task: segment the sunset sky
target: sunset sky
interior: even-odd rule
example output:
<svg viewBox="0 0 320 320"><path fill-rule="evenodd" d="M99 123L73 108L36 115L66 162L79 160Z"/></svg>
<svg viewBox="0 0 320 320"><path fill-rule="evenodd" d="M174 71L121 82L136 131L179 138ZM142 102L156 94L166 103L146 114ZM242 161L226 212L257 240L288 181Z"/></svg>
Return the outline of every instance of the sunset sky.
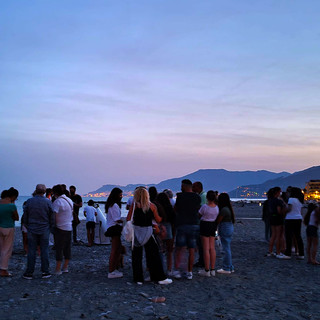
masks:
<svg viewBox="0 0 320 320"><path fill-rule="evenodd" d="M242 170L299 171L320 163L320 1L273 0L193 1L186 0L102 1L73 0L31 1L2 1L0 5L0 165L1 171L0 190L14 186L24 195L30 195L38 182L52 187L56 183L75 184L80 194L92 191L105 184L157 183L165 179L182 176L202 168L223 168L229 170Z"/></svg>

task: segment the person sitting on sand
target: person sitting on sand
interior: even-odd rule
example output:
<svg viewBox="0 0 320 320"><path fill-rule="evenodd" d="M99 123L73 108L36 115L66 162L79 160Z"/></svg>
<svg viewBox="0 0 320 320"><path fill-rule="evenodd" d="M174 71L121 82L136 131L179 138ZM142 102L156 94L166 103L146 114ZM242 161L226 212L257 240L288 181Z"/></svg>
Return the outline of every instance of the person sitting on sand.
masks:
<svg viewBox="0 0 320 320"><path fill-rule="evenodd" d="M269 203L270 217L271 233L271 237L269 243L269 250L267 256L275 256L279 259L287 259L287 257L280 251L284 249L284 217L286 209L285 203L279 198L281 193L281 187L274 187L272 190L272 194L268 202ZM276 244L276 254L273 253L273 248L275 242Z"/></svg>
<svg viewBox="0 0 320 320"><path fill-rule="evenodd" d="M9 190L5 190L1 193L0 208L0 277L11 277L12 275L8 270L9 262L12 252L14 242L15 222L19 220L19 217L15 203L19 193L17 189L11 188Z"/></svg>
<svg viewBox="0 0 320 320"><path fill-rule="evenodd" d="M97 212L96 208L94 208L94 201L90 199L88 202L88 206L84 208L84 215L86 218L86 226L87 232L88 246L91 247L94 243L95 231L95 227Z"/></svg>
<svg viewBox="0 0 320 320"><path fill-rule="evenodd" d="M53 193L56 199L53 203L53 210L55 214L55 224L54 237L56 253L56 263L55 274L60 275L63 273L69 273L68 269L69 261L71 257L71 235L72 231L73 209L73 203L71 199L64 194L64 191L61 185L55 185L53 188ZM61 268L63 257L65 258L64 263L61 270Z"/></svg>
<svg viewBox="0 0 320 320"><path fill-rule="evenodd" d="M130 209L127 217L127 221L130 221L133 214L134 240L134 246L132 252L132 265L134 282L138 284L143 284L144 280L142 263L143 251L143 247L145 250L147 267L148 265L151 280L163 285L172 283L172 279L166 279L165 273L164 273L158 245L153 236L152 222L153 218L157 223L161 223L161 218L158 214L156 206L150 202L148 191L144 187L140 187L134 191L134 202Z"/></svg>
<svg viewBox="0 0 320 320"><path fill-rule="evenodd" d="M234 227L235 219L234 213L228 193L221 193L218 198L219 215L216 220L218 225L219 233L224 253L223 262L223 268L218 270L217 269L217 273L224 274L230 274L234 271L234 267L232 263L231 244L232 236L234 231Z"/></svg>
<svg viewBox="0 0 320 320"><path fill-rule="evenodd" d="M123 277L123 273L117 270L120 261L122 244L121 243L121 239L122 225L123 221L121 219L121 208L122 190L118 188L113 188L109 196L105 205L105 211L107 215L107 230L105 234L107 237L111 237L112 241L112 245L109 260L109 268L108 279Z"/></svg>
<svg viewBox="0 0 320 320"><path fill-rule="evenodd" d="M216 221L219 214L219 209L217 203L216 193L211 190L206 193L207 204L202 205L199 211L199 215L201 216L200 223L200 236L201 236L205 269L199 271L199 275L208 277L215 276L215 263L216 259L215 242L215 233L217 228Z"/></svg>
<svg viewBox="0 0 320 320"><path fill-rule="evenodd" d="M317 261L316 258L318 247L318 228L320 221L320 210L319 206L311 202L308 206L308 210L306 216L305 214L304 223L307 227L306 229L307 241L307 252L308 260L307 262L314 265L320 265L320 262Z"/></svg>

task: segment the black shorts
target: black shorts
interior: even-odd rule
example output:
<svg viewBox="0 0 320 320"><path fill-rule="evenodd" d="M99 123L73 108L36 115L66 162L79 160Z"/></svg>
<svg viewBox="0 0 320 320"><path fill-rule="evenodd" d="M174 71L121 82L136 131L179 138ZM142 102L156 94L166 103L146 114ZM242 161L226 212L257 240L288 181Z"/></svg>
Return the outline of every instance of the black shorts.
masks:
<svg viewBox="0 0 320 320"><path fill-rule="evenodd" d="M306 229L306 233L307 237L311 237L318 238L318 228L312 225L308 225Z"/></svg>
<svg viewBox="0 0 320 320"><path fill-rule="evenodd" d="M278 215L272 215L270 218L270 224L271 226L275 226L284 225L284 218L282 216Z"/></svg>
<svg viewBox="0 0 320 320"><path fill-rule="evenodd" d="M122 226L121 226L117 224L118 225L115 225L111 227L109 227L105 233L105 236L108 237L121 236L122 230Z"/></svg>
<svg viewBox="0 0 320 320"><path fill-rule="evenodd" d="M91 229L95 229L95 222L93 221L88 221L86 224L86 228L87 230Z"/></svg>
<svg viewBox="0 0 320 320"><path fill-rule="evenodd" d="M214 237L217 229L217 225L215 221L211 222L207 221L200 221L200 236L209 237Z"/></svg>

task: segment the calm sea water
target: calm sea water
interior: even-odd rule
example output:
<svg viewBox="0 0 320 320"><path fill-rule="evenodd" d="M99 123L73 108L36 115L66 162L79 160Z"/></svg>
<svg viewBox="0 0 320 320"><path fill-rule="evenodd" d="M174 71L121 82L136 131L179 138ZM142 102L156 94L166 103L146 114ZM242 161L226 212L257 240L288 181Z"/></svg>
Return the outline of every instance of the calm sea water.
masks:
<svg viewBox="0 0 320 320"><path fill-rule="evenodd" d="M106 201L107 198L82 197L83 201L83 207L81 208L80 209L79 214L80 220L84 220L85 218L83 212L84 207L88 204L86 203L91 199L94 201ZM28 200L32 196L19 196L15 204L16 204L20 220L23 213L23 203ZM266 200L264 199L249 199L239 198L230 199L233 201L245 201L252 202L250 201L258 202L262 202ZM122 217L126 217L128 212L126 209L126 205L122 203L121 211L121 215ZM99 204L100 208L103 213L104 213L104 204ZM123 197L121 202L127 202L128 198L129 197ZM16 226L20 226L20 221L16 222Z"/></svg>

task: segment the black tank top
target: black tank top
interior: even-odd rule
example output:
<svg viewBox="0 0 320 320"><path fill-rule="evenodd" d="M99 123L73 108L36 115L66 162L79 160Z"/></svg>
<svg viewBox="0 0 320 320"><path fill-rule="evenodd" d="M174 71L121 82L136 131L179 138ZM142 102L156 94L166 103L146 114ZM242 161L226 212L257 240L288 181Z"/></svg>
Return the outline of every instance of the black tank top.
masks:
<svg viewBox="0 0 320 320"><path fill-rule="evenodd" d="M133 219L133 224L137 226L143 226L141 227L148 226L152 226L152 221L154 218L153 211L152 213L151 207L145 214L141 208L135 208Z"/></svg>

